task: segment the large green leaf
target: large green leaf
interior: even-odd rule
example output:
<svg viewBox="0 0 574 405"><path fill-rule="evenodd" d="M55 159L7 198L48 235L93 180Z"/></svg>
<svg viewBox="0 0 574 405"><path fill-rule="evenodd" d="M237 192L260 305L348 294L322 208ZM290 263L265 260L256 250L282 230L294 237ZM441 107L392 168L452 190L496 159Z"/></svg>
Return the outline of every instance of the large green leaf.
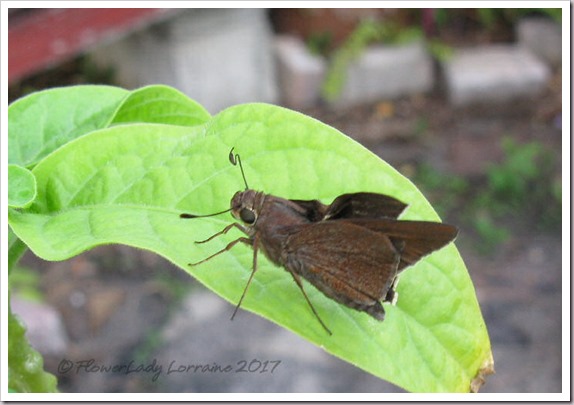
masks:
<svg viewBox="0 0 574 405"><path fill-rule="evenodd" d="M174 88L162 85L151 85L130 92L117 87L94 85L83 85L45 90L31 94L14 102L9 108L9 162L27 167L31 167L54 150L80 136L115 124L145 122L193 126L202 124L210 120L210 115L203 107Z"/></svg>
<svg viewBox="0 0 574 405"><path fill-rule="evenodd" d="M151 124L122 125L94 132L64 146L38 164L33 171L37 179L38 197L28 209L9 211L9 222L14 231L38 256L48 260L63 260L98 244L121 243L157 252L190 273L213 291L234 303L239 299L251 271L252 250L242 245L200 266L189 267L187 263L199 261L241 235L236 230L200 246L192 242L205 239L232 221L229 215L189 220L179 219L180 212L207 214L226 209L233 194L244 188L239 169L229 164L227 157L232 146L240 153L250 187L289 199L320 199L327 204L344 192L371 191L391 195L411 205L402 218L438 220L438 216L413 184L376 156L338 131L306 116L282 108L260 104L249 104L228 108L203 126L187 127ZM425 392L445 391L466 392L481 368L488 368L492 361L488 335L468 272L453 244L426 258L403 273L398 289L400 297L395 308L386 304L387 318L382 322L338 304L305 283L307 293L333 334L329 336L314 317L290 275L260 256L258 271L242 306L303 336L333 354L410 391Z"/></svg>
<svg viewBox="0 0 574 405"><path fill-rule="evenodd" d="M23 166L30 167L62 145L79 136L91 131L106 127L109 123L116 109L129 92L123 89L115 87L90 85L51 89L34 93L20 99L11 104L8 111L9 139L9 162Z"/></svg>
<svg viewBox="0 0 574 405"><path fill-rule="evenodd" d="M135 123L139 122L171 124L186 126L193 126L202 124L208 121L211 117L209 113L202 106L179 91L171 87L163 85L151 85L132 91L128 97L123 101L121 106L113 117L112 124L125 123Z"/></svg>

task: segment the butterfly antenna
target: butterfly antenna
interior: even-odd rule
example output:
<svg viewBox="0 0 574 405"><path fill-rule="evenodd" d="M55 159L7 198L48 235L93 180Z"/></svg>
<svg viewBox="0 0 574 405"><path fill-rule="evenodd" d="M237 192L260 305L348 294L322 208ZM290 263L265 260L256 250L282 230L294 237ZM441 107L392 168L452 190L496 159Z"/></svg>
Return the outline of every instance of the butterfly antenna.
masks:
<svg viewBox="0 0 574 405"><path fill-rule="evenodd" d="M233 147L230 152L229 157L230 162L234 165L239 165L242 176L244 181L246 191L248 189L249 189L244 172L241 161L240 155L236 153L236 154L233 153L234 149Z"/></svg>
<svg viewBox="0 0 574 405"><path fill-rule="evenodd" d="M231 210L231 208L216 213L204 215L197 215L186 213L184 213L180 214L180 218L184 219L201 218L210 217L218 215L232 211Z"/></svg>

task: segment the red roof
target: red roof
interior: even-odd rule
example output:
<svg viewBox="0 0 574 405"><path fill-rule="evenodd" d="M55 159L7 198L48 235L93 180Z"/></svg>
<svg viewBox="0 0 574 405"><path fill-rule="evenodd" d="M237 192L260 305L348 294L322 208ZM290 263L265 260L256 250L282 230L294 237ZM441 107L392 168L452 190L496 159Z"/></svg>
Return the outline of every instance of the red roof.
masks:
<svg viewBox="0 0 574 405"><path fill-rule="evenodd" d="M101 8L95 9L85 8L63 9L10 9L8 24L8 76L10 84L25 77L56 65L61 62L82 53L101 42L108 42L116 40L165 16L171 10L167 9L135 8Z"/></svg>

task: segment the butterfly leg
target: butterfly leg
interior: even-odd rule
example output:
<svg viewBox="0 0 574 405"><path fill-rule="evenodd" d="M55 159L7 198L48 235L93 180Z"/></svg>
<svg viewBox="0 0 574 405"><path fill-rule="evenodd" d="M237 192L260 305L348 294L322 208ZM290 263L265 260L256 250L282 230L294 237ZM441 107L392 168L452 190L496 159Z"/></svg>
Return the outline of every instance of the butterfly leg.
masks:
<svg viewBox="0 0 574 405"><path fill-rule="evenodd" d="M318 320L322 326L327 332L330 336L332 333L329 329L321 319L311 302L304 290L303 285L299 276L295 273L291 271L289 271L293 277L296 283L300 289L303 294L313 313Z"/></svg>
<svg viewBox="0 0 574 405"><path fill-rule="evenodd" d="M245 296L249 286L253 278L255 273L257 270L257 254L258 250L259 238L255 237L252 242L253 248L253 268L247 283L238 303L231 317L231 320L233 320Z"/></svg>
<svg viewBox="0 0 574 405"><path fill-rule="evenodd" d="M220 254L229 250L235 245L240 242L250 245L254 242L250 239L245 237L241 237L229 243L226 247L206 258L198 262L187 264L190 266L195 266L205 262L211 259Z"/></svg>
<svg viewBox="0 0 574 405"><path fill-rule="evenodd" d="M387 292L383 301L391 303L391 305L396 305L397 300L399 295L395 288L397 287L399 280L399 276L395 277L392 284Z"/></svg>
<svg viewBox="0 0 574 405"><path fill-rule="evenodd" d="M210 241L216 237L227 233L228 231L234 227L238 228L240 230L245 233L246 233L246 231L244 227L238 223L235 222L227 226L221 231L220 231L209 237L209 238L202 241L197 241L194 243L199 244L205 243Z"/></svg>

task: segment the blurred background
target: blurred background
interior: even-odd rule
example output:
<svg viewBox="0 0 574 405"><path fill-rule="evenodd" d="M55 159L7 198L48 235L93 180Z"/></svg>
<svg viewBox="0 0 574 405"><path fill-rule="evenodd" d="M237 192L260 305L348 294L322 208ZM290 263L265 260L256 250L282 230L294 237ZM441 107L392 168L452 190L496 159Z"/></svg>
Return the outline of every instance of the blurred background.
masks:
<svg viewBox="0 0 574 405"><path fill-rule="evenodd" d="M426 195L444 220L461 228L456 242L473 280L493 345L496 374L489 377L481 392L562 392L562 255L561 220L562 40L560 9L465 9L11 9L9 15L9 97L11 101L37 90L59 86L92 83L117 85L131 89L154 83L173 85L214 113L237 103L260 101L283 105L317 118L351 136L410 178ZM398 392L402 390L329 355L296 336L243 310L229 323L233 307L157 255L123 246L102 246L64 262L44 262L28 252L10 277L13 310L25 320L31 342L45 357L46 369L56 375L62 392ZM175 373L154 378L154 372L121 373L85 372L60 374L57 367L63 358L74 362L94 360L94 365L141 364L195 364L224 365L245 361L282 361L273 373Z"/></svg>

